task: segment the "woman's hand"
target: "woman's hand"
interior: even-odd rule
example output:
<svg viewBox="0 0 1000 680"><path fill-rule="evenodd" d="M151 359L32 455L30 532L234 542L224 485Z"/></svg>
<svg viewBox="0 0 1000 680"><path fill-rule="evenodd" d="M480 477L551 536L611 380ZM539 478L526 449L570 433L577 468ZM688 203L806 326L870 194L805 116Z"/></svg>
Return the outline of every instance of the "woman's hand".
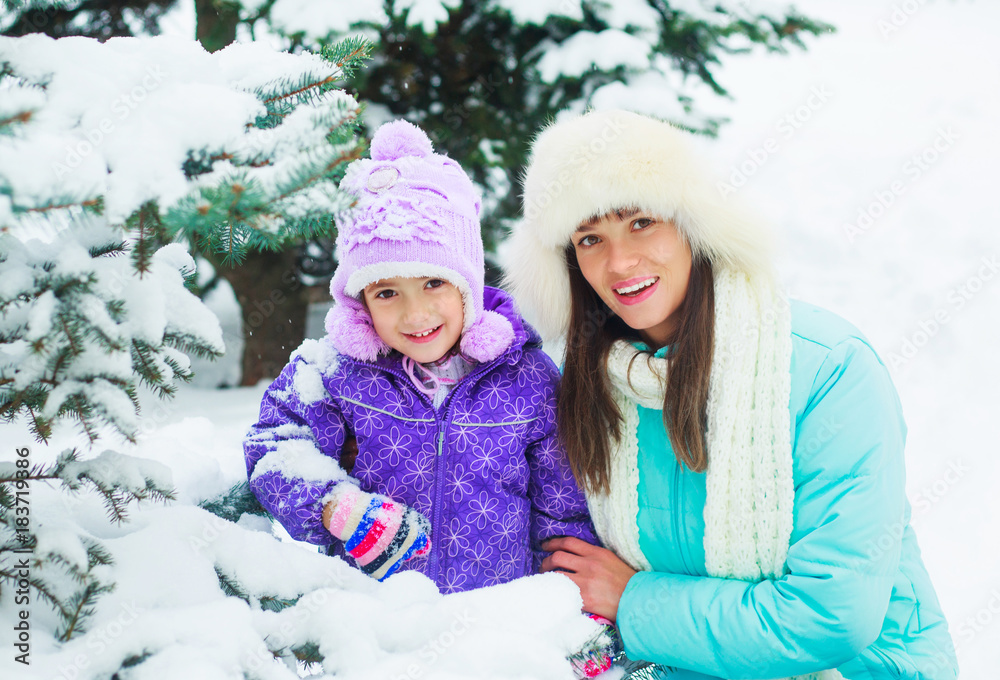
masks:
<svg viewBox="0 0 1000 680"><path fill-rule="evenodd" d="M636 572L611 551L592 545L575 537L559 537L543 542L541 548L553 553L544 559L541 566L541 572L561 570L579 587L584 604L584 611L599 615L616 622L619 602L629 580Z"/></svg>

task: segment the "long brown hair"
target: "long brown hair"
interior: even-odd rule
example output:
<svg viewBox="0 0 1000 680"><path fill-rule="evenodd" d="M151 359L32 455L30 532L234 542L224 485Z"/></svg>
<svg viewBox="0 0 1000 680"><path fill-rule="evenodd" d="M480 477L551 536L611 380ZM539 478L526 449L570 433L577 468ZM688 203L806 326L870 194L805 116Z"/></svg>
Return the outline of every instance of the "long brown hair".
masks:
<svg viewBox="0 0 1000 680"><path fill-rule="evenodd" d="M563 376L558 397L558 422L560 434L576 479L590 493L607 493L610 487L610 440L636 434L622 432L623 418L612 396L607 360L612 345L617 339L640 340L639 334L614 315L584 278L579 267L574 247L570 242L565 252L570 284L571 306ZM685 297L680 308L678 328L668 343L669 368L663 410L664 424L677 459L693 471L701 472L707 468L708 454L705 440L706 416L714 332L714 290L712 266L707 259L695 255Z"/></svg>

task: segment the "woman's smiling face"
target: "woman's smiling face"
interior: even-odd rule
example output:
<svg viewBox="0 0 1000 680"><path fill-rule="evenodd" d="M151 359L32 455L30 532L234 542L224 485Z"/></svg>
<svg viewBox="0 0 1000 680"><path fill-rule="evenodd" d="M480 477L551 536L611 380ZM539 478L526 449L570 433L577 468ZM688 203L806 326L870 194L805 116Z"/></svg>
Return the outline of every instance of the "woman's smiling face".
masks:
<svg viewBox="0 0 1000 680"><path fill-rule="evenodd" d="M610 309L630 327L638 331L647 343L657 349L666 344L677 326L678 312L686 295L692 263L691 250L674 224L642 211L620 210L581 224L574 233L573 244L582 275Z"/></svg>

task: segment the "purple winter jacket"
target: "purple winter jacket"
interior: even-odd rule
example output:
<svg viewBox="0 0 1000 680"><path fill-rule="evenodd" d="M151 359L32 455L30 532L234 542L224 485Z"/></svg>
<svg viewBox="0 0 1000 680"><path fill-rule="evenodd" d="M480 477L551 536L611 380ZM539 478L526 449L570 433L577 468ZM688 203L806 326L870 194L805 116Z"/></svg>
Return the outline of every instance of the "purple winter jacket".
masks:
<svg viewBox="0 0 1000 680"><path fill-rule="evenodd" d="M353 481L364 491L382 493L423 513L431 522L431 550L426 556L413 558L399 568L421 570L446 593L506 582L535 572L541 558L540 541L564 534L598 544L584 496L574 479L557 436L556 397L559 374L551 359L541 351L538 335L519 316L510 297L499 289L485 288L485 308L503 314L513 325L516 340L494 361L477 365L457 384L437 411L404 373L398 352L370 363L337 354L327 340L307 341L264 394L258 422L243 441L250 487L260 502L296 539L332 547L331 553L344 556L343 546L321 524L321 501L338 482ZM351 478L337 465L345 437L354 434L359 448Z"/></svg>

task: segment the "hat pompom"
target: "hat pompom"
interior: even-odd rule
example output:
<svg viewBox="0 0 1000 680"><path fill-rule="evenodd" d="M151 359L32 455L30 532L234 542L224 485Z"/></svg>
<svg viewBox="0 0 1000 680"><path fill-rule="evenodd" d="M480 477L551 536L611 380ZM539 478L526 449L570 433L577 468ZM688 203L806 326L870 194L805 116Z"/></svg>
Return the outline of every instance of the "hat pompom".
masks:
<svg viewBox="0 0 1000 680"><path fill-rule="evenodd" d="M433 154L433 145L427 136L421 129L405 120L399 120L382 125L373 137L370 150L372 159L379 161L392 161L405 156L426 157Z"/></svg>
<svg viewBox="0 0 1000 680"><path fill-rule="evenodd" d="M352 299L341 298L328 312L325 319L325 327L333 345L340 353L359 360L372 362L378 359L379 355L390 352L389 348L377 333L372 324L370 316L360 303Z"/></svg>
<svg viewBox="0 0 1000 680"><path fill-rule="evenodd" d="M463 335L460 342L460 350L463 355L480 363L491 361L498 357L510 347L515 338L513 327L509 320L499 313L485 309L479 318Z"/></svg>

